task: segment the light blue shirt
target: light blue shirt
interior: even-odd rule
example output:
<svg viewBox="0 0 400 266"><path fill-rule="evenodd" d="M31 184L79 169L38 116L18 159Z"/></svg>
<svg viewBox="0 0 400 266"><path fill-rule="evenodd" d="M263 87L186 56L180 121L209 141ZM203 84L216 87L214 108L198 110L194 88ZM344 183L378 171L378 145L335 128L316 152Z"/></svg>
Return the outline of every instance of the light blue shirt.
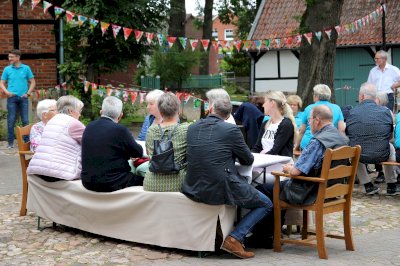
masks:
<svg viewBox="0 0 400 266"><path fill-rule="evenodd" d="M304 149L308 144L313 136L310 126L308 122L312 109L317 106L322 104L326 105L331 109L333 117L333 121L332 121L335 127L338 128L338 125L339 121L344 121L344 118L341 109L338 105L328 102L330 101L323 100L325 101L319 101L306 107L303 113L302 121L302 125L306 125L306 129L300 144L301 149Z"/></svg>
<svg viewBox="0 0 400 266"><path fill-rule="evenodd" d="M394 145L395 143L395 148L400 148L400 114L399 112L396 116L395 134Z"/></svg>
<svg viewBox="0 0 400 266"><path fill-rule="evenodd" d="M34 76L29 66L26 65L21 63L19 67L16 67L13 65L6 66L2 74L1 79L7 81L7 90L11 93L20 96L24 95L28 90L28 82L29 80L34 78Z"/></svg>
<svg viewBox="0 0 400 266"><path fill-rule="evenodd" d="M298 112L296 116L295 115L295 120L297 128L299 129L301 127L303 115L304 115L304 112Z"/></svg>

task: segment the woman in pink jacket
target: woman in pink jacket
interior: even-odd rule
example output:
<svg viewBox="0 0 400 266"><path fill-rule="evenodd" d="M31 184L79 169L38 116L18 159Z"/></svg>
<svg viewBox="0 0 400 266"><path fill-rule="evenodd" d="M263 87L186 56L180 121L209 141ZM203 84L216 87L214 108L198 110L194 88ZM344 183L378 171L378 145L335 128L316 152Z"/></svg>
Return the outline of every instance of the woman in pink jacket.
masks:
<svg viewBox="0 0 400 266"><path fill-rule="evenodd" d="M38 175L44 180L52 182L62 180L72 180L80 178L81 168L81 141L85 126L78 120L81 114L82 109L84 105L80 100L73 96L68 95L60 97L57 102L57 106L58 114L53 117L46 125L43 132L41 142L29 164L27 171L28 175Z"/></svg>

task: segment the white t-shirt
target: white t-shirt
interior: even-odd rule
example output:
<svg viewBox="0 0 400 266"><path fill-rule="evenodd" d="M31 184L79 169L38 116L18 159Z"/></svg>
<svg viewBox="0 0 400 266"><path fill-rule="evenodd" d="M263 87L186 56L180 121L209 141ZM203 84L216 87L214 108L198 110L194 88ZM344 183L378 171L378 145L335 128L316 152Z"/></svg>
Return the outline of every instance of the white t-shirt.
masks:
<svg viewBox="0 0 400 266"><path fill-rule="evenodd" d="M276 123L270 123L266 129L262 137L261 141L263 150L262 149L262 153L265 153L272 149L272 148L274 144L275 137L278 127L282 120Z"/></svg>

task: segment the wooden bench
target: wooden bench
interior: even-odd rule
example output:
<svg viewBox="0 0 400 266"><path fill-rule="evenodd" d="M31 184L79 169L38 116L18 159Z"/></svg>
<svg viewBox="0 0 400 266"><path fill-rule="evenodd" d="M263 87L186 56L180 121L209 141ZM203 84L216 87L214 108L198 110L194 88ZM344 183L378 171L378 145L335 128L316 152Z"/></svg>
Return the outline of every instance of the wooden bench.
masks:
<svg viewBox="0 0 400 266"><path fill-rule="evenodd" d="M151 192L143 191L143 187L130 187L109 193L103 193L90 191L84 188L80 180L70 181L47 182L31 174L28 178L29 188L27 209L33 212L39 217L45 218L53 222L97 234L123 240L172 248L196 251L215 251L215 241L217 233L217 224L220 224L220 233L224 239L233 228L237 208L233 206L221 205L209 205L192 201L179 192Z"/></svg>

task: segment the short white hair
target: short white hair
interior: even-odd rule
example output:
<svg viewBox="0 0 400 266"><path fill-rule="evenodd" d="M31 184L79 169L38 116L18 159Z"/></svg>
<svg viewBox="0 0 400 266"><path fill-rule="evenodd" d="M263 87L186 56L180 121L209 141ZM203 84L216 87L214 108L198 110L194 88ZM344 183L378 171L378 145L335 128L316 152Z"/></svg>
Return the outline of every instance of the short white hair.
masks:
<svg viewBox="0 0 400 266"><path fill-rule="evenodd" d="M56 108L57 101L53 99L46 99L39 101L36 108L37 115L40 120L42 120L42 117L43 113L47 113L48 112L50 107L53 106L55 106Z"/></svg>
<svg viewBox="0 0 400 266"><path fill-rule="evenodd" d="M220 99L226 99L230 101L230 97L227 91L221 88L215 88L217 89L212 89L208 91L207 90L206 96L210 104L214 102L215 100Z"/></svg>
<svg viewBox="0 0 400 266"><path fill-rule="evenodd" d="M103 100L102 107L102 115L105 116L115 119L116 119L120 116L122 112L123 104L121 100L114 96L108 96Z"/></svg>
<svg viewBox="0 0 400 266"><path fill-rule="evenodd" d="M323 84L318 84L313 87L313 94L320 100L327 100L329 101L331 97L331 91L329 87L327 85Z"/></svg>
<svg viewBox="0 0 400 266"><path fill-rule="evenodd" d="M59 113L69 115L69 110L72 109L73 111L80 112L81 110L84 106L83 102L77 98L71 95L67 95L65 96L61 96L57 101L57 109Z"/></svg>
<svg viewBox="0 0 400 266"><path fill-rule="evenodd" d="M158 102L158 98L162 95L164 94L164 92L160 90L156 89L151 91L147 94L146 98L146 102L153 102L157 103Z"/></svg>

